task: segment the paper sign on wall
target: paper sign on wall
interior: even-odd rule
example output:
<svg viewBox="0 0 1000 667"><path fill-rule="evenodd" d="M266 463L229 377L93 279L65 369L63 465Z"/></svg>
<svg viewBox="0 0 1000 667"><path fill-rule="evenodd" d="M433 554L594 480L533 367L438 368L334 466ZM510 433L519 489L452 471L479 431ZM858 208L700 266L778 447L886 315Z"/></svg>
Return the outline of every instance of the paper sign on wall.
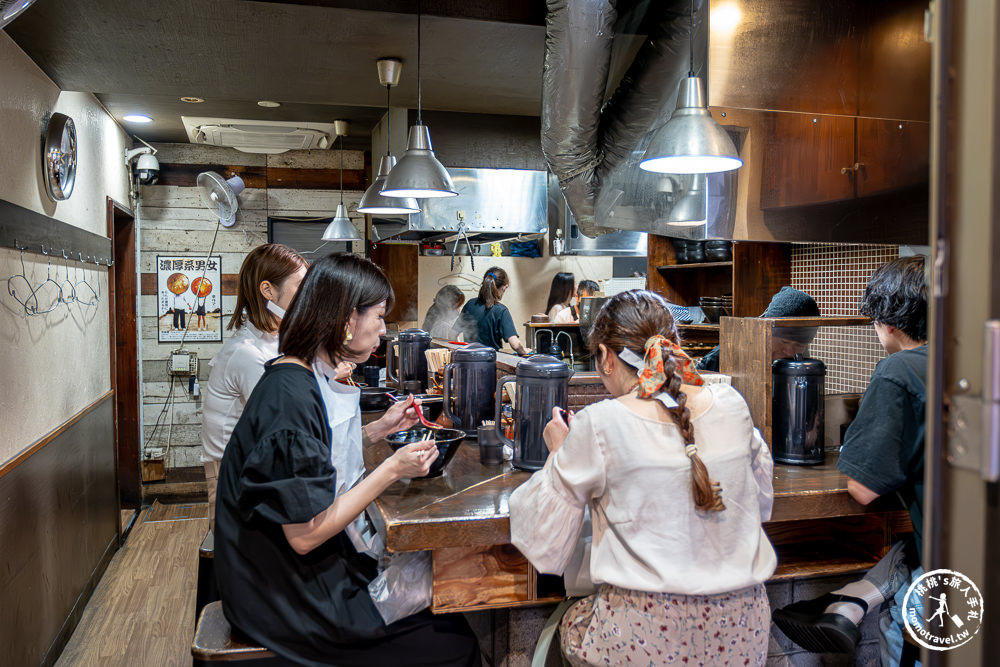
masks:
<svg viewBox="0 0 1000 667"><path fill-rule="evenodd" d="M158 255L156 259L157 269L157 325L158 342L221 342L222 336L221 256L199 257L165 256Z"/></svg>

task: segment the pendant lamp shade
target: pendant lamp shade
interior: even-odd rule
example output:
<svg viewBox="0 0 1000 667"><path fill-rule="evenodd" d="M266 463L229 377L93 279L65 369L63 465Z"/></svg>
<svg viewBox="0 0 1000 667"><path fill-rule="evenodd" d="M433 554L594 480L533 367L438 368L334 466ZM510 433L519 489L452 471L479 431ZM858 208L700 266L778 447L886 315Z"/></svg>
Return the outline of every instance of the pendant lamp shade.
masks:
<svg viewBox="0 0 1000 667"><path fill-rule="evenodd" d="M419 203L413 197L389 197L382 194L387 176L397 163L393 155L389 154L382 157L376 179L363 195L358 208L358 212L376 215L403 215L420 212Z"/></svg>
<svg viewBox="0 0 1000 667"><path fill-rule="evenodd" d="M402 198L432 198L450 197L458 195L450 176L445 168L436 158L433 151L427 126L418 123L409 129L407 149L386 178L381 194L387 197Z"/></svg>
<svg viewBox="0 0 1000 667"><path fill-rule="evenodd" d="M325 229L321 238L324 241L358 241L362 240L360 233L347 216L345 207L343 203L338 204L335 216Z"/></svg>
<svg viewBox="0 0 1000 667"><path fill-rule="evenodd" d="M690 75L681 80L675 110L670 119L654 134L639 166L646 171L679 174L700 174L722 172L739 168L743 164L730 137L724 129L714 121L705 103L704 85L700 78Z"/></svg>
<svg viewBox="0 0 1000 667"><path fill-rule="evenodd" d="M667 224L673 226L696 226L706 224L708 203L707 177L703 174L694 174L688 191L680 197L670 211L667 217Z"/></svg>

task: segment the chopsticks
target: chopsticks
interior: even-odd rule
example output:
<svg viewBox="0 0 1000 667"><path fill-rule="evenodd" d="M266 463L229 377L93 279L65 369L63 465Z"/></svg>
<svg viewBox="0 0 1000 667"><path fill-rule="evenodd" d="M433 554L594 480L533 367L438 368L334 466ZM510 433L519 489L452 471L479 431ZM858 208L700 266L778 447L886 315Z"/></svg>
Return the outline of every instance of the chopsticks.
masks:
<svg viewBox="0 0 1000 667"><path fill-rule="evenodd" d="M442 429L442 426L431 422L427 420L419 406L414 406L420 423L426 427L432 429ZM387 392L386 395L394 402L399 402L403 400L392 394Z"/></svg>

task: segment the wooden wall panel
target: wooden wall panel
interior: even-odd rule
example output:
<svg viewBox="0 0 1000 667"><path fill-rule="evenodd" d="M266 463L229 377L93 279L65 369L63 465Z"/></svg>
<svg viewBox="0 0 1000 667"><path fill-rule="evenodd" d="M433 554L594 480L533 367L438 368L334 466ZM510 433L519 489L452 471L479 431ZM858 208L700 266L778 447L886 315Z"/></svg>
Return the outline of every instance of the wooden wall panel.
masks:
<svg viewBox="0 0 1000 667"><path fill-rule="evenodd" d="M436 613L468 608L484 609L496 606L507 606L512 603L529 601L529 564L522 554L509 543L485 547L436 549L433 554L434 585L433 606Z"/></svg>
<svg viewBox="0 0 1000 667"><path fill-rule="evenodd" d="M113 429L114 394L110 392L0 470L0 665L53 664L72 632L95 585L117 547L119 526Z"/></svg>
<svg viewBox="0 0 1000 667"><path fill-rule="evenodd" d="M418 282L416 278L418 271L418 249L416 245L387 244L376 244L371 251L371 260L382 268L389 280L395 293L395 305L386 317L386 322L399 322L422 321L424 313L418 313Z"/></svg>

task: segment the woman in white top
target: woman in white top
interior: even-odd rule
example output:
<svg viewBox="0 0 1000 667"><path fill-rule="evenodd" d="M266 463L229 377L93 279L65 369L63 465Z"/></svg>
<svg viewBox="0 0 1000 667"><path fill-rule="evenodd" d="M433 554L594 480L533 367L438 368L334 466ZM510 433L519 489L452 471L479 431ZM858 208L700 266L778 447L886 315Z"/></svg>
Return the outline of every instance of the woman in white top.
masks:
<svg viewBox="0 0 1000 667"><path fill-rule="evenodd" d="M589 406L566 423L556 408L544 435L550 451L545 467L512 494L510 501L512 543L543 573L563 573L573 558L587 507L594 523L588 575L600 588L568 609L561 623L561 646L573 665L638 664L764 665L767 655L770 615L764 584L776 567L776 555L761 526L771 512L773 464L765 442L753 426L746 402L729 384L705 385L679 346L676 329L665 300L655 293L637 290L616 295L601 310L588 339L603 383L614 398Z"/></svg>
<svg viewBox="0 0 1000 667"><path fill-rule="evenodd" d="M297 291L307 269L306 261L293 249L281 244L264 244L251 251L244 260L239 274L236 306L226 329L236 330L209 364L212 368L204 394L201 437L203 462L208 490L210 523L214 530L215 500L219 465L233 428L238 420L251 393L264 371L265 362L278 356L278 330L281 320Z"/></svg>
<svg viewBox="0 0 1000 667"><path fill-rule="evenodd" d="M559 272L554 277L552 281L546 309L549 319L549 323L558 324L570 324L576 321L575 315L571 303L576 295L574 274L566 272Z"/></svg>

